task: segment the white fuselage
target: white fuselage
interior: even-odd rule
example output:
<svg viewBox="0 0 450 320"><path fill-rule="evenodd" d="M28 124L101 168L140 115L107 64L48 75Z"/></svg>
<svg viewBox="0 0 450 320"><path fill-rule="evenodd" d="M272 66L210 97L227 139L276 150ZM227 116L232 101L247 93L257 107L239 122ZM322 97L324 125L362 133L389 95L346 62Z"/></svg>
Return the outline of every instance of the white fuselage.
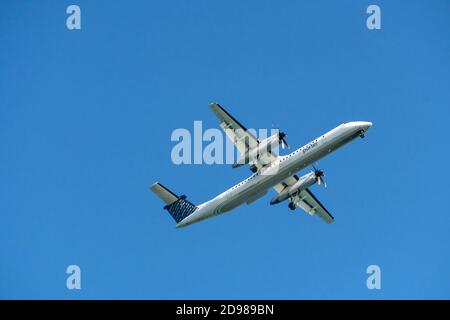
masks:
<svg viewBox="0 0 450 320"><path fill-rule="evenodd" d="M266 194L269 188L273 187L292 175L310 165L354 139L358 137L371 127L371 122L356 121L358 122L349 122L342 124L291 153L284 156L279 156L277 160L269 166L252 175L246 179L210 200L198 206L197 210L183 220L178 223L176 227L183 227L226 212L231 210L244 203L252 202Z"/></svg>

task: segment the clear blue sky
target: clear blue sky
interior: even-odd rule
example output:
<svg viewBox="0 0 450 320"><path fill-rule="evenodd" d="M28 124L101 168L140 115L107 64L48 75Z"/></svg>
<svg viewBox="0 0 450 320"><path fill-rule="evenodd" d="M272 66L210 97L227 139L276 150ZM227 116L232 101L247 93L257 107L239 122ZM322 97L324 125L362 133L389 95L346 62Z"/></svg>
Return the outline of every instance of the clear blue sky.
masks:
<svg viewBox="0 0 450 320"><path fill-rule="evenodd" d="M438 1L198 1L95 1L10 1L0 4L0 219L0 298L62 298L66 299L121 298L374 298L450 298L450 239L448 123L450 115L450 1ZM170 133L177 128L192 128L194 120L203 120L204 128L218 128L218 121L206 106L217 100L246 126L260 128L278 126L288 133L288 141L295 149L346 120L367 120L375 123L365 139L356 141L319 162L327 174L328 189L314 186L313 191L336 217L331 226L298 210L293 215L286 205L268 206L274 192L250 206L243 206L230 213L185 229L175 229L174 222L148 188L156 179L196 203L207 200L251 174L247 168L235 169L225 165L172 165ZM366 27L366 7L375 2L382 9L382 30L370 32ZM66 7L75 2L82 9L82 31L66 30ZM77 263L82 269L82 291L66 290L66 266ZM382 269L382 291L366 289L366 268L375 263Z"/></svg>

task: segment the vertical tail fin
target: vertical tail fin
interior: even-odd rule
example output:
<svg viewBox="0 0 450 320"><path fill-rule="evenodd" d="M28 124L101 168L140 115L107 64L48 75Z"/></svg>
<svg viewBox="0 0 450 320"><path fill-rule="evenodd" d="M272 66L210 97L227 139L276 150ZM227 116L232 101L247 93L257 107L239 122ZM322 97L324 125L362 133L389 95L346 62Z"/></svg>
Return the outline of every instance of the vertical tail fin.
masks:
<svg viewBox="0 0 450 320"><path fill-rule="evenodd" d="M174 220L178 223L197 210L197 206L196 206L186 199L186 196L178 196L167 188L158 182L157 182L152 185L150 189L162 200L166 203L163 209L167 210Z"/></svg>

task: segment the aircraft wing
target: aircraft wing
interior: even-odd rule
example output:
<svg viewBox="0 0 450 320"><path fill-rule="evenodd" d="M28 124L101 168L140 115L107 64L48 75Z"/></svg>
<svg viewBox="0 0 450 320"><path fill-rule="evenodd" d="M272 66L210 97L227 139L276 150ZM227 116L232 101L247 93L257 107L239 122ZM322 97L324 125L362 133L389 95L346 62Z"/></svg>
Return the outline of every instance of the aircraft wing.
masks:
<svg viewBox="0 0 450 320"><path fill-rule="evenodd" d="M303 190L292 199L295 205L311 215L317 215L325 221L325 222L330 223L334 221L334 218L329 212L313 194L308 188ZM287 187L291 186L298 181L298 177L295 175L286 179L280 183L273 187L279 193Z"/></svg>
<svg viewBox="0 0 450 320"><path fill-rule="evenodd" d="M295 184L299 179L297 175L294 175L289 177L273 187L277 193L279 193L283 191L286 187L289 187Z"/></svg>
<svg viewBox="0 0 450 320"><path fill-rule="evenodd" d="M235 144L241 155L245 154L250 150L258 145L259 142L257 138L250 132L239 122L217 103L213 103L209 106L215 114L220 120L220 126L224 131L231 141Z"/></svg>
<svg viewBox="0 0 450 320"><path fill-rule="evenodd" d="M236 146L241 156L244 157L249 151L258 146L259 141L251 132L232 116L222 107L217 103L213 103L209 106L211 109L220 120L220 126L224 131L228 137ZM275 155L270 152L261 157L254 163L258 169L258 170L267 164L271 163L277 159Z"/></svg>
<svg viewBox="0 0 450 320"><path fill-rule="evenodd" d="M300 194L295 197L294 202L297 206L301 208L308 213L312 215L317 215L322 218L325 222L330 223L334 221L334 218L328 211L320 202L311 192L308 188L300 192Z"/></svg>

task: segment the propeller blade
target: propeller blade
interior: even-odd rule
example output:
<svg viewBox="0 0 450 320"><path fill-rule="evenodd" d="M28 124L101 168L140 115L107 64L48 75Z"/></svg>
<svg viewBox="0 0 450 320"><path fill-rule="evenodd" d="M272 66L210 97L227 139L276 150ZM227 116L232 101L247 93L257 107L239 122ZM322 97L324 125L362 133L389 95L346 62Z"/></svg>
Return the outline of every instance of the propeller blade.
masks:
<svg viewBox="0 0 450 320"><path fill-rule="evenodd" d="M317 169L317 167L313 164L312 166L314 170L315 171L313 171L316 177L317 183L319 185L323 185L326 189L327 185L326 182L324 178L325 178L325 172L323 170Z"/></svg>
<svg viewBox="0 0 450 320"><path fill-rule="evenodd" d="M283 132L279 132L278 136L279 140L279 142L281 145L283 149L287 147L288 149L289 147L289 146L286 140L285 141L285 136L286 138L287 134Z"/></svg>
<svg viewBox="0 0 450 320"><path fill-rule="evenodd" d="M325 180L323 176L322 175L321 179L323 183L323 185L326 189L327 187L327 185Z"/></svg>

